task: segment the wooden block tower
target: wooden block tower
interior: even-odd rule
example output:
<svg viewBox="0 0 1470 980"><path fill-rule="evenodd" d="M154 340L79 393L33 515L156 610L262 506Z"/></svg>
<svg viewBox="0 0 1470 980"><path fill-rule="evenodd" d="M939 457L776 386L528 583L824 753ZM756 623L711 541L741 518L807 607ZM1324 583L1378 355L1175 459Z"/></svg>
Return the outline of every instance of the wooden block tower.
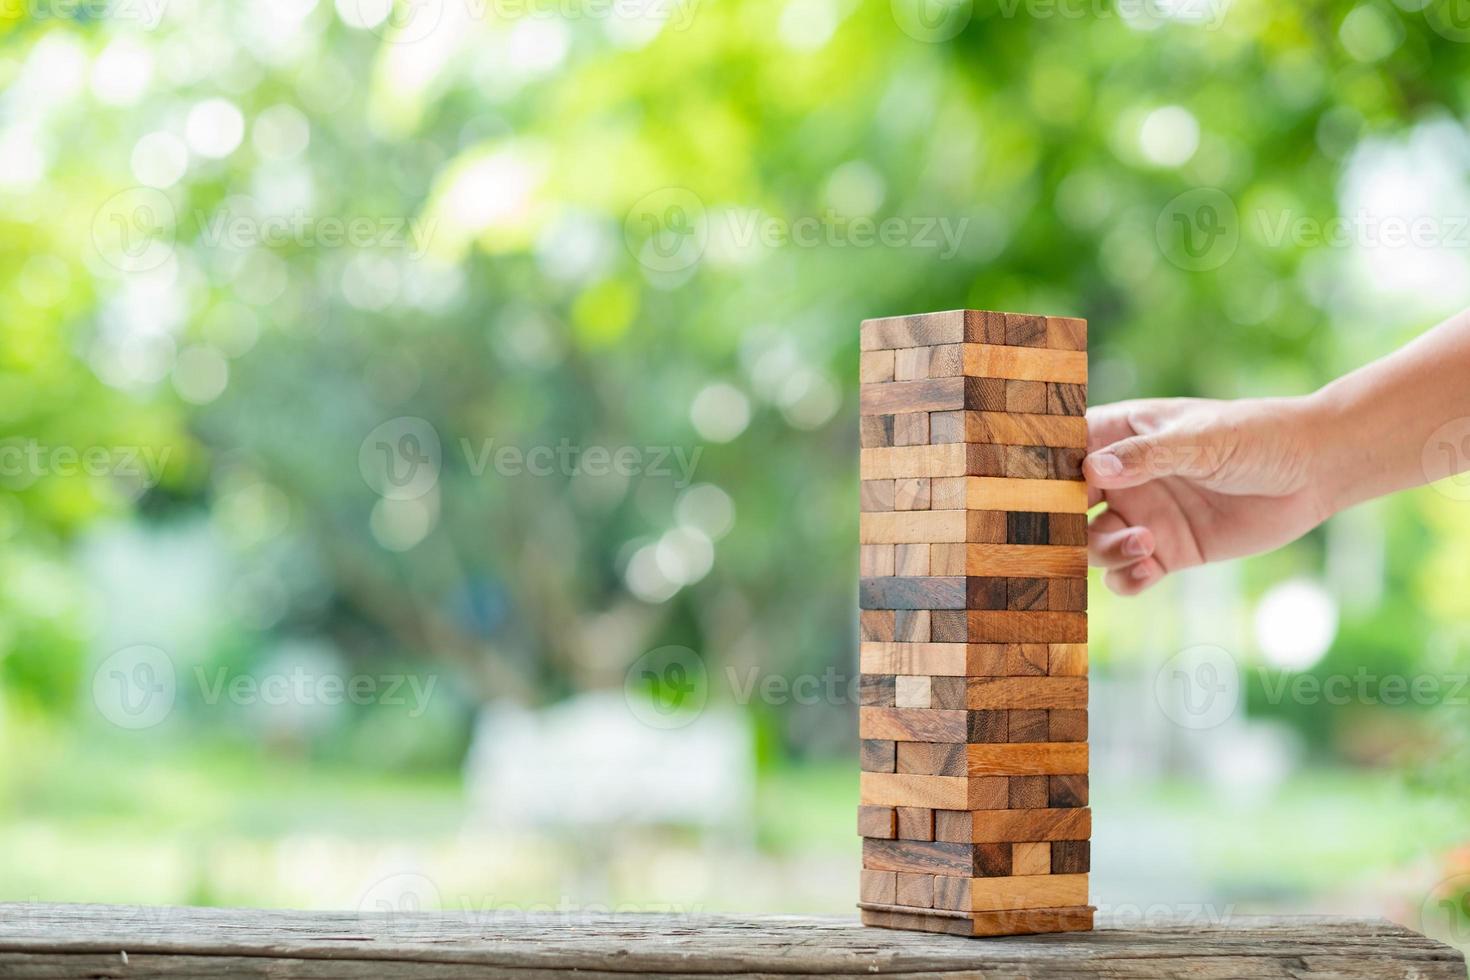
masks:
<svg viewBox="0 0 1470 980"><path fill-rule="evenodd" d="M1078 319L966 310L869 320L861 325L860 718L861 755L862 919L868 925L978 936L1090 930L1087 710L1087 495L1080 468L1086 445L1086 321Z"/></svg>

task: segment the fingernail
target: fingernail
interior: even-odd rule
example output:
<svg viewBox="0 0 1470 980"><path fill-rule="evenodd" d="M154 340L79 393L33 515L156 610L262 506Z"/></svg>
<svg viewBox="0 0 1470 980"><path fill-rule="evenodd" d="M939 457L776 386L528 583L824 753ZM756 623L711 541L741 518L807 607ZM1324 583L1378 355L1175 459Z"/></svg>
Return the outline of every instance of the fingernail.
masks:
<svg viewBox="0 0 1470 980"><path fill-rule="evenodd" d="M1140 563L1133 568L1131 574L1133 579L1137 581L1143 581L1149 579L1152 575L1151 567L1145 563Z"/></svg>
<svg viewBox="0 0 1470 980"><path fill-rule="evenodd" d="M1090 457L1095 471L1098 475L1106 477L1116 476L1122 473L1123 466L1121 461L1115 454L1105 452L1096 454Z"/></svg>
<svg viewBox="0 0 1470 980"><path fill-rule="evenodd" d="M1142 535L1135 533L1126 538L1123 544L1123 549L1125 554L1132 557L1143 557L1148 553Z"/></svg>

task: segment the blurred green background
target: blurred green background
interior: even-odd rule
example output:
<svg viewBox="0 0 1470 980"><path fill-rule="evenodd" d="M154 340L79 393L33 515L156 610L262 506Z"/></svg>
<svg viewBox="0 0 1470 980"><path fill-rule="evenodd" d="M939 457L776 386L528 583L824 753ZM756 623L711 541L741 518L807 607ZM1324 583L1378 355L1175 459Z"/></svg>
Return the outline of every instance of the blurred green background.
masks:
<svg viewBox="0 0 1470 980"><path fill-rule="evenodd" d="M1224 397L1306 392L1470 303L1470 12L1463 3L1038 0L429 0L21 0L0 18L0 899L356 908L597 908L850 912L856 895L855 621L858 320L961 306L1084 316L1091 322L1091 401L1176 393ZM1248 910L1375 912L1467 944L1470 486L1450 481L1351 511L1279 554L1180 576L1134 602L1092 588L1094 902L1113 915L1223 917Z"/></svg>

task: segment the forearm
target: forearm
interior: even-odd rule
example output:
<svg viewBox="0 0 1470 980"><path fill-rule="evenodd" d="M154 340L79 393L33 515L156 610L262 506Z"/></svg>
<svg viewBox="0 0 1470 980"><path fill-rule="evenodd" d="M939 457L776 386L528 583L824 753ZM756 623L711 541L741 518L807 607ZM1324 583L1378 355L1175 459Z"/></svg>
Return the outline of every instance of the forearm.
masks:
<svg viewBox="0 0 1470 980"><path fill-rule="evenodd" d="M1440 324L1396 352L1340 378L1305 399L1316 451L1315 469L1327 509L1334 512L1372 498L1449 476L1470 467L1470 445L1459 444L1470 436L1470 313L1469 309ZM1465 417L1463 433L1457 427L1442 447L1428 444L1444 424Z"/></svg>

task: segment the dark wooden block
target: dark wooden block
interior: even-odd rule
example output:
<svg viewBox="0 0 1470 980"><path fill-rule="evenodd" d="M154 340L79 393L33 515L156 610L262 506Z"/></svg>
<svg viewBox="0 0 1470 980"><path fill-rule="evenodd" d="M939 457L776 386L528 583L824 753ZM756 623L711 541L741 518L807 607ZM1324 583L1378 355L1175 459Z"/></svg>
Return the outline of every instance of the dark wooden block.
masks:
<svg viewBox="0 0 1470 980"><path fill-rule="evenodd" d="M1048 450L1049 462L1049 470L1047 476L1054 479L1071 480L1083 480L1082 462L1086 454L1084 449L1065 447L1053 447Z"/></svg>
<svg viewBox="0 0 1470 980"><path fill-rule="evenodd" d="M895 741L880 739L861 739L860 744L860 767L862 771L873 772L894 772L896 760Z"/></svg>
<svg viewBox="0 0 1470 980"><path fill-rule="evenodd" d="M1052 858L1051 874L1081 874L1090 872L1090 841L1056 841L1051 844Z"/></svg>
<svg viewBox="0 0 1470 980"><path fill-rule="evenodd" d="M971 411L988 411L1001 412L1005 411L1005 380L996 378L966 377L960 379L963 383L960 406L950 404L937 405L931 410L938 411L959 407ZM943 379L947 382L953 379Z"/></svg>
<svg viewBox="0 0 1470 980"><path fill-rule="evenodd" d="M1006 544L1009 532L1009 513L1002 511L983 511L971 510L966 513L966 539L970 543Z"/></svg>
<svg viewBox="0 0 1470 980"><path fill-rule="evenodd" d="M900 609L919 610L966 609L966 580L960 577L894 576L860 579L860 606L865 609Z"/></svg>
<svg viewBox="0 0 1470 980"><path fill-rule="evenodd" d="M1006 877L1012 875L1012 845L1008 843L990 843L976 845L975 862L975 877Z"/></svg>
<svg viewBox="0 0 1470 980"><path fill-rule="evenodd" d="M863 838L863 868L907 873L922 873L963 876L973 876L976 858L974 844L930 841L890 840Z"/></svg>
<svg viewBox="0 0 1470 980"><path fill-rule="evenodd" d="M936 676L931 678L931 707L938 709L965 709L967 699L965 678L957 676Z"/></svg>
<svg viewBox="0 0 1470 980"><path fill-rule="evenodd" d="M1012 611L968 610L966 614L968 640L972 642L1031 643L1039 642L1082 643L1087 642L1087 621L1085 613L1040 611Z"/></svg>
<svg viewBox="0 0 1470 980"><path fill-rule="evenodd" d="M1026 809L1042 809L1048 806L1048 776L1011 776L1009 780L1009 806L1011 810Z"/></svg>
<svg viewBox="0 0 1470 980"><path fill-rule="evenodd" d="M1048 518L1050 541L1045 543L1062 546L1087 546L1087 519L1085 514L1050 514Z"/></svg>
<svg viewBox="0 0 1470 980"><path fill-rule="evenodd" d="M965 446L965 459L966 475L986 477L1003 477L1005 473L1005 463L1004 446L993 444L976 444L972 443Z"/></svg>
<svg viewBox="0 0 1470 980"><path fill-rule="evenodd" d="M1059 415L1084 416L1086 411L1086 384L1047 383L1048 404L1047 409L1049 414Z"/></svg>
<svg viewBox="0 0 1470 980"><path fill-rule="evenodd" d="M1032 743L1048 741L1049 722L1047 709L1019 709L1008 712L1008 741L1014 743ZM1045 795L1043 786L1042 802L1031 806L1045 806Z"/></svg>
<svg viewBox="0 0 1470 980"><path fill-rule="evenodd" d="M1007 609L1007 600L1008 580L1004 578L971 576L966 579L966 607L972 609Z"/></svg>
<svg viewBox="0 0 1470 980"><path fill-rule="evenodd" d="M1007 512L1007 536L1006 543L1013 544L1045 545L1059 542L1050 541L1050 522L1048 513L1018 512Z"/></svg>
<svg viewBox="0 0 1470 980"><path fill-rule="evenodd" d="M1047 342L1046 318L1039 316L1012 314L1005 314L1006 343L1010 346L1045 347Z"/></svg>
<svg viewBox="0 0 1470 980"><path fill-rule="evenodd" d="M1006 608L1014 610L1039 609L1048 609L1049 580L1044 578L1010 578L1005 580L1007 584L1006 593ZM978 608L973 605L969 608Z"/></svg>
<svg viewBox="0 0 1470 980"><path fill-rule="evenodd" d="M1008 712L1004 710L986 709L969 711L967 730L967 742L972 743L1002 743L1008 741Z"/></svg>
<svg viewBox="0 0 1470 980"><path fill-rule="evenodd" d="M1053 775L1048 777L1048 805L1052 808L1070 808L1087 807L1089 798L1088 777L1084 775Z"/></svg>
<svg viewBox="0 0 1470 980"><path fill-rule="evenodd" d="M893 707L895 694L895 675L882 675L864 674L860 676L859 697L859 704L866 706Z"/></svg>

